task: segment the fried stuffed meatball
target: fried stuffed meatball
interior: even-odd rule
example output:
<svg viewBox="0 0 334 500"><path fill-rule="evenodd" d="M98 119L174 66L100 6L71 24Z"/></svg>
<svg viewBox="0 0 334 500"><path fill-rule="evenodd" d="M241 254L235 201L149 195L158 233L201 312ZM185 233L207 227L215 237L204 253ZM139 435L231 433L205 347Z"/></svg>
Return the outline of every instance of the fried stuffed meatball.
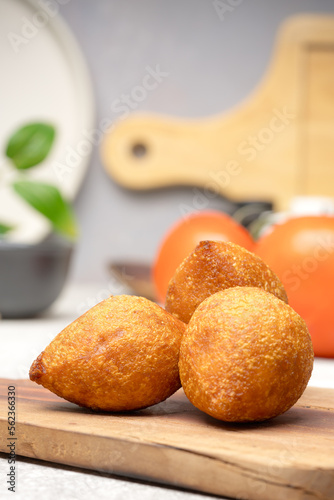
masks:
<svg viewBox="0 0 334 500"><path fill-rule="evenodd" d="M285 290L281 282L274 272L269 268L261 258L234 243L218 241L201 241L177 269L169 284L165 306L166 310L182 321L188 323L192 315L201 302L214 293L234 286L248 286L259 287L273 294L284 301L288 302Z"/></svg>
<svg viewBox="0 0 334 500"><path fill-rule="evenodd" d="M111 411L135 410L153 405L164 400L181 387L178 370L179 347L185 325L156 304L142 297L121 295L111 297L98 304L68 326L52 341L33 363L30 370L30 379L42 385L59 396L78 405L98 410Z"/></svg>
<svg viewBox="0 0 334 500"><path fill-rule="evenodd" d="M179 367L182 386L189 400L199 409L220 420L234 422L264 421L287 411L299 399L306 387L313 368L313 350L310 336L305 322L288 304L262 289L255 287L234 287L214 294L201 303L193 315L186 329L181 343Z"/></svg>

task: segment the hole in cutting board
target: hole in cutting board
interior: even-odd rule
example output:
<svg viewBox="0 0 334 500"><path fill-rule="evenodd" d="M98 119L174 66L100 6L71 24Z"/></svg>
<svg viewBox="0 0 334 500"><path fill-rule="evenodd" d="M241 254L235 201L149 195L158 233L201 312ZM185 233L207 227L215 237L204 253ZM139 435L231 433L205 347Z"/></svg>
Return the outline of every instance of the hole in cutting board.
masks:
<svg viewBox="0 0 334 500"><path fill-rule="evenodd" d="M141 158L147 155L148 151L147 147L145 144L138 142L139 143L135 143L132 147L132 154L137 158Z"/></svg>

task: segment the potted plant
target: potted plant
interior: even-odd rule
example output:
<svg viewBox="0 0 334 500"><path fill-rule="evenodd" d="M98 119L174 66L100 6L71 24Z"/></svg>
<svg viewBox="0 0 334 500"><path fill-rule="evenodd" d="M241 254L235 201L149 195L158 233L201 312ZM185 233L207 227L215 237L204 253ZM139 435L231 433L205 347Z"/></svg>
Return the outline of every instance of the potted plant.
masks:
<svg viewBox="0 0 334 500"><path fill-rule="evenodd" d="M7 239L14 227L5 220L0 220L0 315L5 318L26 317L35 315L49 307L58 296L64 285L68 270L74 242L77 237L77 225L72 208L63 197L58 188L50 184L30 180L28 172L46 159L53 145L56 133L54 125L39 122L26 124L14 132L7 142L5 152L8 161L17 172L17 178L11 183L11 187L18 196L50 221L53 229L52 234L42 241L35 244L14 243Z"/></svg>

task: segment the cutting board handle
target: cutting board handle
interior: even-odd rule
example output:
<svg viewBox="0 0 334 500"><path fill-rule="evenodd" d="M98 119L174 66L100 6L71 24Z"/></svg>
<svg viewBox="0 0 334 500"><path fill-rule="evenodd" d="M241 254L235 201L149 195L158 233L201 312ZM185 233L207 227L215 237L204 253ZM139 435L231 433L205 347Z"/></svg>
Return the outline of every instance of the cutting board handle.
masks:
<svg viewBox="0 0 334 500"><path fill-rule="evenodd" d="M103 164L112 177L121 184L134 189L146 189L178 184L193 185L201 185L208 181L206 165L209 163L219 169L220 156L215 145L215 137L219 136L219 120L199 120L189 121L150 114L134 114L128 118L117 122L105 139L101 150Z"/></svg>

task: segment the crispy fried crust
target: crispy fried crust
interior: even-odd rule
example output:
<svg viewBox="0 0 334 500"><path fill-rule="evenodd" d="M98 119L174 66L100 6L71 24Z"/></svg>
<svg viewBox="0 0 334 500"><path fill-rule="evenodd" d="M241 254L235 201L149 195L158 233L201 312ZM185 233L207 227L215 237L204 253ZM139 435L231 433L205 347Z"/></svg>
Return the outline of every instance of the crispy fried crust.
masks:
<svg viewBox="0 0 334 500"><path fill-rule="evenodd" d="M284 287L276 275L264 262L261 258L243 248L238 245L229 242L211 241L203 241L198 244L193 252L179 266L169 284L166 299L165 309L182 321L188 323L192 315L201 302L212 294L230 287L241 286L253 286L262 288L288 303L288 299Z"/></svg>
<svg viewBox="0 0 334 500"><path fill-rule="evenodd" d="M33 363L30 370L30 379L42 385L59 396L79 405L96 409L110 411L134 410L152 405L162 401L175 392L180 386L178 367L179 347L185 325L157 305L144 298L124 295L109 298L94 307L63 330L46 348Z"/></svg>
<svg viewBox="0 0 334 500"><path fill-rule="evenodd" d="M260 288L250 287L236 287L219 292L209 297L197 308L187 327L181 343L179 366L182 385L189 400L199 409L220 420L240 422L265 420L276 416L286 411L299 399L306 387L313 368L313 350L310 336L304 320L286 303Z"/></svg>

